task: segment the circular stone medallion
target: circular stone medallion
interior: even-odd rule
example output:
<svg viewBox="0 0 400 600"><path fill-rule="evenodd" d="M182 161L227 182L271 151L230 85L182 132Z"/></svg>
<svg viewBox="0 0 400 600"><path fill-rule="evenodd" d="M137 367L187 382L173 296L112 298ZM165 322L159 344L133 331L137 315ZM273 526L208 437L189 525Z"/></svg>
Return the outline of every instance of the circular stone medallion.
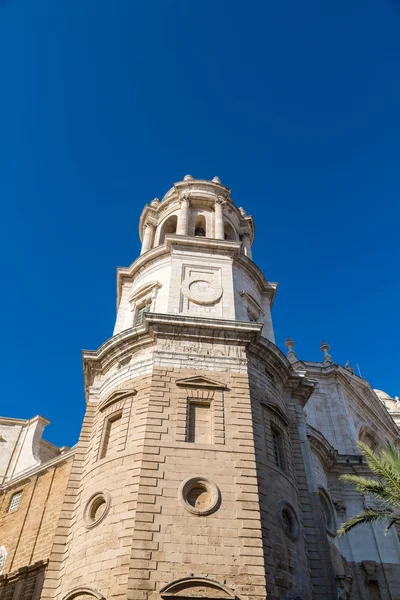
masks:
<svg viewBox="0 0 400 600"><path fill-rule="evenodd" d="M178 499L182 506L190 513L200 516L210 514L219 508L220 500L220 493L218 487L210 480L206 477L202 476L192 477L185 480L181 485L178 492Z"/></svg>
<svg viewBox="0 0 400 600"><path fill-rule="evenodd" d="M204 279L199 279L192 276L184 280L182 284L182 292L185 297L196 304L205 305L213 304L219 300L223 293L222 287L217 281L208 281Z"/></svg>

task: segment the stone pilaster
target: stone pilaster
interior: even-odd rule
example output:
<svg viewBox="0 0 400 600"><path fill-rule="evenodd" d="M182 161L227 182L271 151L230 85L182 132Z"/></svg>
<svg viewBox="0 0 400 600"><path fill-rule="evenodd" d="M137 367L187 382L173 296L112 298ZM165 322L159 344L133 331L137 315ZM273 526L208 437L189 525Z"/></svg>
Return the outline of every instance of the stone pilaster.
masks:
<svg viewBox="0 0 400 600"><path fill-rule="evenodd" d="M225 236L224 237L224 232L223 209L223 199L217 198L215 202L214 208L215 212L215 238L223 240Z"/></svg>
<svg viewBox="0 0 400 600"><path fill-rule="evenodd" d="M180 208L178 216L177 231L176 230L177 235L184 235L184 236L188 235L189 220L190 208L190 201L188 196L184 195L180 202Z"/></svg>
<svg viewBox="0 0 400 600"><path fill-rule="evenodd" d="M149 222L146 222L144 230L143 241L141 250L141 254L143 254L151 249L153 244L155 228L154 224L152 222L148 221Z"/></svg>

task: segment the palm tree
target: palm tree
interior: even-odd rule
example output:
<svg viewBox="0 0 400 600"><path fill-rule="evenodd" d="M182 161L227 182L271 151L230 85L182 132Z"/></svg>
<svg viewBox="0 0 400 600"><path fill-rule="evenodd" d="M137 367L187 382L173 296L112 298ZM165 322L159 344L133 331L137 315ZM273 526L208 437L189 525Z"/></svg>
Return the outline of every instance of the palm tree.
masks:
<svg viewBox="0 0 400 600"><path fill-rule="evenodd" d="M366 459L369 467L376 478L369 478L353 474L341 475L340 480L353 484L358 492L371 496L378 502L376 507L367 507L361 512L342 524L337 533L343 536L355 527L366 523L383 522L387 523L385 535L393 525L400 526L400 448L389 442L387 448L375 454L366 444L359 442L359 447Z"/></svg>

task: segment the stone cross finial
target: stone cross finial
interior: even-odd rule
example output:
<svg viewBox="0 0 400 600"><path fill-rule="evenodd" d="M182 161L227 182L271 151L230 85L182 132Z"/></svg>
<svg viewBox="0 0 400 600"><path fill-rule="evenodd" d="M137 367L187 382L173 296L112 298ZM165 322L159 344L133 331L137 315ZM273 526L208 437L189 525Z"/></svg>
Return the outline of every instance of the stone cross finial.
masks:
<svg viewBox="0 0 400 600"><path fill-rule="evenodd" d="M324 357L323 362L328 365L331 364L333 364L333 362L332 358L329 353L330 348L328 344L324 341L322 341L320 348L320 350L324 353Z"/></svg>
<svg viewBox="0 0 400 600"><path fill-rule="evenodd" d="M293 349L295 345L292 339L291 338L287 338L285 344L285 345L288 350L288 360L292 363L297 361L298 359Z"/></svg>

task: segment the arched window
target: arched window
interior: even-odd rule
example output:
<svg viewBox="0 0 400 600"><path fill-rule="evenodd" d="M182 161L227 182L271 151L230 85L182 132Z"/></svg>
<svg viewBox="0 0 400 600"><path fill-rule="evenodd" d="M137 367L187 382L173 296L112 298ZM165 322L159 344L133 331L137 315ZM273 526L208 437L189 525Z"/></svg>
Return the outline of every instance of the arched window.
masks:
<svg viewBox="0 0 400 600"><path fill-rule="evenodd" d="M224 234L225 240L233 241L238 239L235 231L231 224L230 223L225 221L224 226Z"/></svg>
<svg viewBox="0 0 400 600"><path fill-rule="evenodd" d="M206 223L205 216L201 214L200 214L196 216L195 223L195 228L194 235L197 237L206 237Z"/></svg>
<svg viewBox="0 0 400 600"><path fill-rule="evenodd" d="M277 467L282 470L285 470L285 458L284 437L283 432L275 426L271 424L271 433L272 437L273 451L274 461Z"/></svg>
<svg viewBox="0 0 400 600"><path fill-rule="evenodd" d="M319 493L319 497L320 505L322 512L326 528L328 532L333 533L336 528L335 524L335 520L332 506L330 500L325 491L320 487L318 491Z"/></svg>
<svg viewBox="0 0 400 600"><path fill-rule="evenodd" d="M289 464L287 450L287 427L288 423L286 418L281 409L271 403L265 404L261 405L267 451L267 455L270 461L281 471L288 472Z"/></svg>
<svg viewBox="0 0 400 600"><path fill-rule="evenodd" d="M175 234L177 229L177 215L171 215L170 217L165 220L161 226L161 229L159 239L159 245L163 244L166 235L171 234Z"/></svg>

